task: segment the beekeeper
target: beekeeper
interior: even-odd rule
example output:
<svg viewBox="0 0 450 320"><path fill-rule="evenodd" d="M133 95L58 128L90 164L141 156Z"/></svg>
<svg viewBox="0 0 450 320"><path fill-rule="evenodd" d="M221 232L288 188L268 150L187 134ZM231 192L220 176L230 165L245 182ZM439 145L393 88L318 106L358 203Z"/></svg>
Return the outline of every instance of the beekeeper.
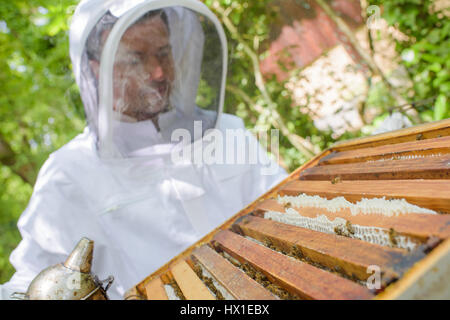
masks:
<svg viewBox="0 0 450 320"><path fill-rule="evenodd" d="M103 279L111 274L116 278L108 293L112 299L122 299L124 292L226 220L284 178L286 173L276 165L270 174L262 174L261 169L269 164L275 166L258 143L255 152L255 139L245 131L242 119L222 113L227 63L227 49L225 35L216 17L201 2L194 0L112 0L86 0L79 3L72 20L70 34L70 52L76 81L80 89L88 124L84 132L51 155L41 169L31 199L18 224L23 239L9 258L16 271L10 281L0 287L1 299L7 299L13 291L25 292L32 279L44 268L63 261L81 237L87 237L95 241L92 272ZM210 144L222 145L225 149L214 151L213 160L222 152L240 156L248 161L198 161L198 150L211 150ZM239 143L231 144L227 134L230 129ZM260 154L257 163L249 161L256 153Z"/></svg>

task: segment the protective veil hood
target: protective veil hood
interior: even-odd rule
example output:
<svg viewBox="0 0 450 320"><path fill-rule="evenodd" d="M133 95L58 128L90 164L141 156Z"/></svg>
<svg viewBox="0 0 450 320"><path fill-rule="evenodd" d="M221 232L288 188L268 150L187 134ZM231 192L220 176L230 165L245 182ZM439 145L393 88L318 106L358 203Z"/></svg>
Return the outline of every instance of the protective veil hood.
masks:
<svg viewBox="0 0 450 320"><path fill-rule="evenodd" d="M155 145L172 145L172 133L178 129L188 130L193 141L202 137L207 130L215 127L223 107L227 60L227 49L224 31L214 14L201 2L194 0L84 0L79 4L73 17L70 30L70 54L77 83L80 89L89 128L95 137L100 156L104 158L125 158L154 153ZM194 130L194 123L201 121L201 130Z"/></svg>

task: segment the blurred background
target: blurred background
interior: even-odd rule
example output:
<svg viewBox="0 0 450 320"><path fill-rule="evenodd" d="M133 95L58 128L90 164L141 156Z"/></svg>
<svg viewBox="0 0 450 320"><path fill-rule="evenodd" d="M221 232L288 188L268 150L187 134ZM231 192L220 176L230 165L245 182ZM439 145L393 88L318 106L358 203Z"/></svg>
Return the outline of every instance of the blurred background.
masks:
<svg viewBox="0 0 450 320"><path fill-rule="evenodd" d="M450 118L450 1L412 0L238 0L203 0L220 18L227 33L230 57L225 108L225 112L235 114L244 119L247 128L256 131L280 129L279 163L290 172L337 141L378 133L387 117L401 115L405 126ZM16 0L0 2L0 280L0 284L8 281L14 270L7 259L21 238L16 226L18 218L27 205L39 169L50 153L59 148L82 131L85 125L83 108L71 69L68 42L68 26L78 0Z"/></svg>

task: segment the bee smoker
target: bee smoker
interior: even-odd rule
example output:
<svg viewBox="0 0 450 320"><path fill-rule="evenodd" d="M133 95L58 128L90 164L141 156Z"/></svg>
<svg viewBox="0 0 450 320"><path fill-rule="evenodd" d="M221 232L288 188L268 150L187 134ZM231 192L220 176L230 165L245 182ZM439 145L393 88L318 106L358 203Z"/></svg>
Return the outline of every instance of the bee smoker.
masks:
<svg viewBox="0 0 450 320"><path fill-rule="evenodd" d="M22 293L16 292L11 295L11 298L21 300L108 300L107 292L114 279L111 275L107 279L100 281L96 276L91 273L91 267L92 263L94 242L86 238L82 238L64 263L57 264L49 267L40 272L33 280L30 284L26 293Z"/></svg>

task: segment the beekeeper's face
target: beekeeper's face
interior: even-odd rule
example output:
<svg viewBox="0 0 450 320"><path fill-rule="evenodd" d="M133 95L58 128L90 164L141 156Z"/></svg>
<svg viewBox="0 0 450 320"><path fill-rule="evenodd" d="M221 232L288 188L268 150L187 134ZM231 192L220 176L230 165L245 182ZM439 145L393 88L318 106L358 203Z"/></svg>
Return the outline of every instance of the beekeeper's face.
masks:
<svg viewBox="0 0 450 320"><path fill-rule="evenodd" d="M134 118L140 121L154 118L168 107L169 96L174 78L174 66L171 48L169 40L169 31L166 24L159 14L137 23L128 29L123 35L118 48L114 65L114 109L121 113Z"/></svg>

